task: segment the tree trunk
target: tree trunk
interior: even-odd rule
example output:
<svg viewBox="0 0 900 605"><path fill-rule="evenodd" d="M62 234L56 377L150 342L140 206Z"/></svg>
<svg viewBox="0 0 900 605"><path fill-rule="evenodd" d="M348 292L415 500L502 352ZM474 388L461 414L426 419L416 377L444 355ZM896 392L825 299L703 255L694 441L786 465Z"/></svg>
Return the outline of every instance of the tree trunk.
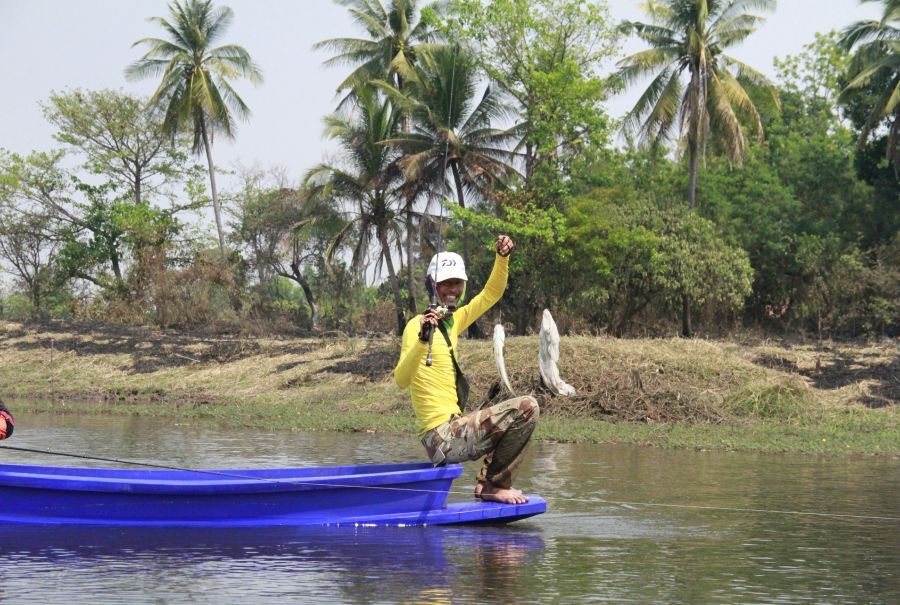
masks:
<svg viewBox="0 0 900 605"><path fill-rule="evenodd" d="M124 282L122 275L118 254L114 248L110 248L110 260L112 269L118 286L119 286Z"/></svg>
<svg viewBox="0 0 900 605"><path fill-rule="evenodd" d="M30 295L33 309L32 310L32 316L36 319L44 319L44 315L42 307L42 302L41 289L36 280L30 284Z"/></svg>
<svg viewBox="0 0 900 605"><path fill-rule="evenodd" d="M130 302L131 298L130 292L126 289L124 280L122 274L119 256L118 252L114 244L110 246L109 251L110 260L115 280L115 296L118 298L126 297Z"/></svg>
<svg viewBox="0 0 900 605"><path fill-rule="evenodd" d="M201 122L201 133L208 162L208 166L211 190L211 195L217 229L218 238L221 257L224 263L226 260L224 237L220 209L218 201L214 171L215 171L210 142L204 118Z"/></svg>
<svg viewBox="0 0 900 605"><path fill-rule="evenodd" d="M458 203L461 208L466 208L461 178L457 161L453 161L451 164L451 170L457 192ZM463 234L463 254L464 262L467 268L469 267L469 248L468 231L467 226L464 221L462 228Z"/></svg>
<svg viewBox="0 0 900 605"><path fill-rule="evenodd" d="M690 213L695 209L699 152L697 138L700 134L695 130L693 141L689 141L689 209ZM682 336L688 338L692 336L691 313L691 304L688 296L682 292ZM695 129L700 129L696 125Z"/></svg>
<svg viewBox="0 0 900 605"><path fill-rule="evenodd" d="M531 182L536 162L534 146L531 142L526 143L525 160L525 178L526 184Z"/></svg>
<svg viewBox="0 0 900 605"><path fill-rule="evenodd" d="M382 254L388 269L389 279L393 295L398 324L397 332L398 336L402 336L405 326L404 306L399 286L399 281L393 263L390 252L386 235L380 227L378 230L378 239L382 249Z"/></svg>
<svg viewBox="0 0 900 605"><path fill-rule="evenodd" d="M693 211L696 204L696 194L698 170L699 151L697 142L689 143L689 210Z"/></svg>
<svg viewBox="0 0 900 605"><path fill-rule="evenodd" d="M689 297L684 293L682 293L682 336L688 338L692 337L691 312L691 305Z"/></svg>
<svg viewBox="0 0 900 605"><path fill-rule="evenodd" d="M407 307L412 316L417 315L416 297L414 275L413 226L412 214L413 200L409 199L405 208L406 238L406 273L408 293Z"/></svg>
<svg viewBox="0 0 900 605"><path fill-rule="evenodd" d="M621 337L623 331L622 326L617 316L611 316L608 322L606 329L608 334L613 336L617 338Z"/></svg>
<svg viewBox="0 0 900 605"><path fill-rule="evenodd" d="M306 300L310 308L311 318L311 325L313 332L318 330L319 311L311 288L307 280L302 277L299 265L295 263L291 263L291 267L292 273L289 277L299 285L302 289Z"/></svg>
<svg viewBox="0 0 900 605"><path fill-rule="evenodd" d="M405 211L406 245L406 277L408 293L407 302L407 308L412 316L417 315L416 294L414 275L413 226L412 212L414 199L410 198L406 200ZM404 111L401 116L401 131L404 133L410 133L410 116L408 112ZM399 74L395 74L396 80L397 90L403 92L404 80Z"/></svg>

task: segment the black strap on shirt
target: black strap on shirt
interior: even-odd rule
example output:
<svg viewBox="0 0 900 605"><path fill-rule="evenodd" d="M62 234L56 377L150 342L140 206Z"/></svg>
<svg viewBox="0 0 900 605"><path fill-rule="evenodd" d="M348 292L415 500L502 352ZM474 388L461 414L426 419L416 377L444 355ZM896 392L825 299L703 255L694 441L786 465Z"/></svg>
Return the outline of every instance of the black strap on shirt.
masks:
<svg viewBox="0 0 900 605"><path fill-rule="evenodd" d="M460 413L463 414L466 407L469 393L469 383L458 364L454 354L453 349L446 327L442 321L438 321L438 328L442 334L447 344L452 362L455 372L455 383Z"/></svg>

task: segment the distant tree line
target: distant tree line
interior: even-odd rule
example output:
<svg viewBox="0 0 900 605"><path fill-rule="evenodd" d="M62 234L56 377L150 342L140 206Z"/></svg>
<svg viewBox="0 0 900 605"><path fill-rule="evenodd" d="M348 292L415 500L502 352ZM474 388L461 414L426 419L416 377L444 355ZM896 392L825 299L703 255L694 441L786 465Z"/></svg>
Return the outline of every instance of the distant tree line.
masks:
<svg viewBox="0 0 900 605"><path fill-rule="evenodd" d="M56 92L43 103L44 116L56 129L56 148L20 155L0 150L0 265L15 281L0 296L0 318L71 318L178 328L251 332L395 333L424 305L423 270L434 251L451 249L463 253L470 271L469 293L484 284L492 259L488 244L499 231L517 239L510 286L497 312L516 334L533 330L542 308L551 308L562 330L615 335L724 334L744 327L830 336L897 335L900 325L900 2L881 0L882 19L850 23L843 31L819 34L798 55L776 60L776 81L727 54L729 48L753 35L775 0L655 0L645 3L647 21L614 24L603 0L340 0L364 35L321 41L315 48L330 53L326 63L346 70L334 113L325 117L325 134L340 150L294 184L277 169L242 170L232 191L217 191L213 147L215 136L233 137L249 110L235 88L237 81L261 82L261 70L243 47L221 42L234 14L208 0L174 0L168 18L154 19L165 37L140 39L145 55L125 70L130 78L159 77L160 84L149 100L110 90ZM608 115L607 100L633 86L641 86L636 104L620 123ZM645 48L622 58L618 48L634 35ZM205 209L212 208L216 231L206 229Z"/></svg>

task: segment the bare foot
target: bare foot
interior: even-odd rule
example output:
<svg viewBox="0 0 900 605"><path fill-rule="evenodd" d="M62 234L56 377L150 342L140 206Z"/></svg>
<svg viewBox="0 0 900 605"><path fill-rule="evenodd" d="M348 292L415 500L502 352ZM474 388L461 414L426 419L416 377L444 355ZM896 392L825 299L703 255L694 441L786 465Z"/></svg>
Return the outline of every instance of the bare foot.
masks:
<svg viewBox="0 0 900 605"><path fill-rule="evenodd" d="M477 481L474 490L474 497L477 498L481 498L481 494L483 490L485 485L485 481Z"/></svg>
<svg viewBox="0 0 900 605"><path fill-rule="evenodd" d="M527 497L519 490L512 488L499 488L489 483L485 483L480 493L480 498L485 501L489 501L512 504L522 504L528 501Z"/></svg>

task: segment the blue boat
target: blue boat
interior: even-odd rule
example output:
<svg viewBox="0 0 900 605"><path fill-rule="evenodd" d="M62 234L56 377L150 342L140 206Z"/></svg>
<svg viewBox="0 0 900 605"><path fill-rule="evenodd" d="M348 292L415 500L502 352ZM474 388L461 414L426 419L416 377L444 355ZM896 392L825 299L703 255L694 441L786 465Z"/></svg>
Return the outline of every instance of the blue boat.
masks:
<svg viewBox="0 0 900 605"><path fill-rule="evenodd" d="M0 522L47 525L100 525L156 527L236 527L334 525L427 525L472 523L506 523L546 512L546 500L530 494L525 504L504 504L471 499L461 502L446 502L454 479L462 473L461 465L434 467L428 462L330 467L226 470L141 470L12 465L0 464Z"/></svg>

